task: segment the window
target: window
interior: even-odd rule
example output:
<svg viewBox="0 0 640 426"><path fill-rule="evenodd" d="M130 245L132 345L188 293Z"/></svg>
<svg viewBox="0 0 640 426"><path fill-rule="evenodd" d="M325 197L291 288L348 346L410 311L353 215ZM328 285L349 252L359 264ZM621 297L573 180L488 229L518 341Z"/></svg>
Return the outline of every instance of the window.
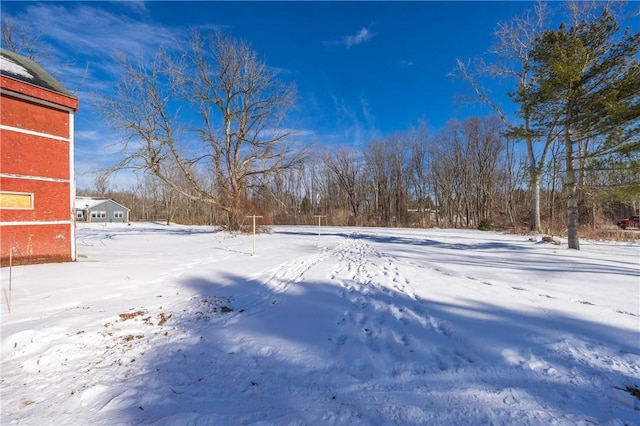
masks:
<svg viewBox="0 0 640 426"><path fill-rule="evenodd" d="M106 211L91 211L91 217L94 218L106 218Z"/></svg>
<svg viewBox="0 0 640 426"><path fill-rule="evenodd" d="M114 218L122 219L124 216L124 212L122 211L115 211L114 214Z"/></svg>
<svg viewBox="0 0 640 426"><path fill-rule="evenodd" d="M0 208L5 209L14 209L29 210L33 209L33 194L29 193L3 192L0 192Z"/></svg>
<svg viewBox="0 0 640 426"><path fill-rule="evenodd" d="M78 219L82 219L84 218L84 214L82 210L77 210L76 213L76 218Z"/></svg>

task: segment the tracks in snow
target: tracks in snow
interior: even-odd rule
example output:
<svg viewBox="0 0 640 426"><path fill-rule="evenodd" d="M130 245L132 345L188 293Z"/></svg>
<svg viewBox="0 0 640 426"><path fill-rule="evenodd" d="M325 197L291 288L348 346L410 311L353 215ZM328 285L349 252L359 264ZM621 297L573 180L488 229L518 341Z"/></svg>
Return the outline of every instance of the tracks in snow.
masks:
<svg viewBox="0 0 640 426"><path fill-rule="evenodd" d="M237 321L240 316L254 315L265 310L266 308L277 304L279 296L285 293L291 285L301 281L308 270L325 259L329 255L326 250L320 253L295 259L270 270L261 273L249 279L243 285L247 288L242 293L226 298L221 301L211 297L195 297L191 299L190 309L186 312L189 316L198 315L202 316L216 324L225 324ZM208 312L209 314L218 313L223 302L228 302L229 305L233 306L233 310L223 315L207 315L207 309L214 312Z"/></svg>
<svg viewBox="0 0 640 426"><path fill-rule="evenodd" d="M442 371L462 366L475 361L473 353L448 324L430 315L425 304L413 291L410 280L399 269L397 259L380 252L364 240L355 235L339 243L331 253L338 261L329 278L338 285L340 297L348 300L347 308L336 322L339 327L338 333L328 339L335 345L334 351L338 357L343 353L344 371L360 381L391 374L391 378L398 376L424 374L433 369ZM425 355L434 361L424 365ZM349 353L358 353L356 359L349 357ZM391 372L385 371L390 363L393 367Z"/></svg>
<svg viewBox="0 0 640 426"><path fill-rule="evenodd" d="M429 314L428 305L414 293L411 280L400 271L398 259L379 251L365 239L355 234L339 241L333 249L324 249L318 253L294 259L248 279L239 292L227 298L195 297L190 301L189 308L182 316L185 321L191 321L195 318L204 319L215 326L236 323L244 317L255 315L271 307L277 306L291 286L308 279L307 272L320 263L330 262L328 282L335 291L335 302L341 312L338 317L330 318L319 316L318 321L331 321L333 333L327 337L330 344L329 351L345 373L359 380L366 380L375 376L386 375L389 362L396 366L391 375L424 374L428 370L440 371L461 367L476 360L473 352L448 323ZM233 311L221 314L220 310L223 304L233 307ZM433 361L424 367L424 354ZM354 352L360 355L354 360Z"/></svg>

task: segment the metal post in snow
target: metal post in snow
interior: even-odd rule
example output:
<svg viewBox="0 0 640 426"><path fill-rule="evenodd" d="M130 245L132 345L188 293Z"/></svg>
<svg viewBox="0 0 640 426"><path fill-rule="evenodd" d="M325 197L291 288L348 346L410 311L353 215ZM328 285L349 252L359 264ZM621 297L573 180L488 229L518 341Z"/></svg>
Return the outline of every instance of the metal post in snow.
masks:
<svg viewBox="0 0 640 426"><path fill-rule="evenodd" d="M312 217L317 217L318 219L318 231L317 246L319 246L320 236L320 230L321 222L321 218L326 217L326 215L315 215Z"/></svg>
<svg viewBox="0 0 640 426"><path fill-rule="evenodd" d="M264 216L251 215L253 216L246 216L248 217L252 217L253 219L253 245L252 256L256 255L255 254L255 248L256 230L256 218L261 218Z"/></svg>

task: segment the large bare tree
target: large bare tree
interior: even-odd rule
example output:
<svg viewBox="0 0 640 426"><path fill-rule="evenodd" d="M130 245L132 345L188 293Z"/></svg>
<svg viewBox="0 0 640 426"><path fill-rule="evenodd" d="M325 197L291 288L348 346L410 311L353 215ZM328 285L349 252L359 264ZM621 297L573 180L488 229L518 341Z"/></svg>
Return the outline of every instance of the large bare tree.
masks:
<svg viewBox="0 0 640 426"><path fill-rule="evenodd" d="M190 41L171 50L162 48L152 59L120 57L123 73L112 97L100 100L100 107L112 127L121 132L123 139L123 158L113 169L131 168L152 173L174 191L187 198L215 206L226 213L228 230L241 230L246 214L255 208L249 200L249 190L260 186L266 178L298 165L305 152L291 144L292 130L283 126L283 120L295 101L295 85L280 83L274 70L268 67L248 44L217 31L206 36L194 31Z"/></svg>

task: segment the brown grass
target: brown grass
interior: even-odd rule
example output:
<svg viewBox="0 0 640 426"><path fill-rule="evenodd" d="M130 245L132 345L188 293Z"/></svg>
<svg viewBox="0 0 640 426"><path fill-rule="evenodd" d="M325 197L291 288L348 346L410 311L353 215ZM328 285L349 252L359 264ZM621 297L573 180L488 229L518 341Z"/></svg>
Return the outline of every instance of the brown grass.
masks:
<svg viewBox="0 0 640 426"><path fill-rule="evenodd" d="M144 312L142 311L138 311L134 312L128 313L123 313L119 315L120 319L123 321L124 321L135 318L136 317L144 315Z"/></svg>
<svg viewBox="0 0 640 426"><path fill-rule="evenodd" d="M585 227L580 229L578 233L580 239L584 239L600 241L629 242L640 242L640 230L632 229L622 230L615 227L606 227L594 229L590 227ZM567 234L566 230L543 229L543 234L552 237L559 237L566 238ZM502 229L503 232L511 233L517 235L530 235L532 232L525 228L520 228L516 229Z"/></svg>
<svg viewBox="0 0 640 426"><path fill-rule="evenodd" d="M606 228L598 229L586 228L580 230L580 237L586 239L604 241L631 242L640 242L640 230L635 230L631 229L623 230L615 228Z"/></svg>
<svg viewBox="0 0 640 426"><path fill-rule="evenodd" d="M164 313L160 313L159 317L158 326L162 326L166 323L168 319L172 317L172 314L170 314L167 318Z"/></svg>

